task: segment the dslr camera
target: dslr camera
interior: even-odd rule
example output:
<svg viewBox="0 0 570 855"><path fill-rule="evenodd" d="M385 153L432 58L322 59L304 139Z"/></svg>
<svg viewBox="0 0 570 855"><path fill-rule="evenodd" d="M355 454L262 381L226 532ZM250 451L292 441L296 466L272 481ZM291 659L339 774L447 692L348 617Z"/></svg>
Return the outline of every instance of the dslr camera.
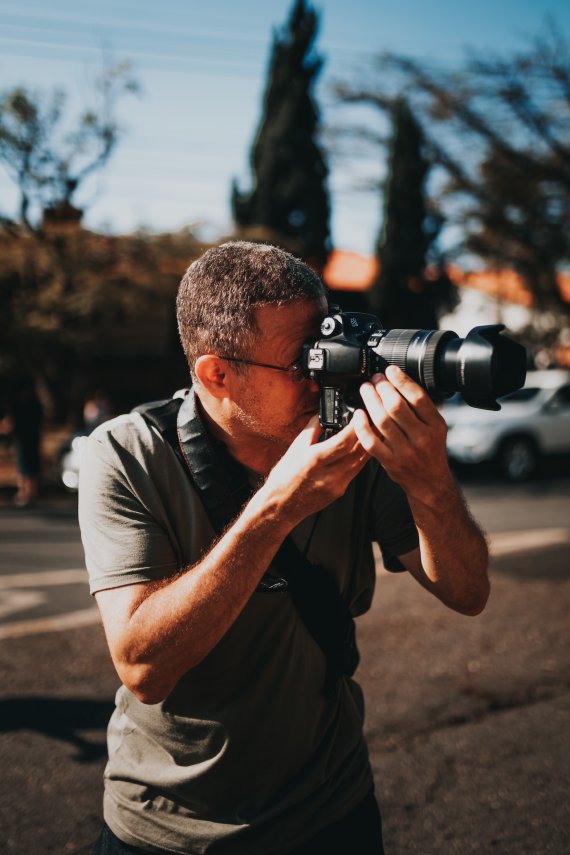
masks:
<svg viewBox="0 0 570 855"><path fill-rule="evenodd" d="M359 390L361 384L391 364L397 365L429 393L434 400L443 400L458 391L469 406L483 409L500 410L497 398L523 387L526 375L526 352L524 347L501 333L505 325L478 326L472 329L463 340L453 331L413 329L384 329L378 318L372 314L345 312L336 306L331 306L321 326L322 338L306 342L303 347L302 368L304 376L317 382L320 390L319 415L326 439L348 423L354 410L362 405Z"/></svg>

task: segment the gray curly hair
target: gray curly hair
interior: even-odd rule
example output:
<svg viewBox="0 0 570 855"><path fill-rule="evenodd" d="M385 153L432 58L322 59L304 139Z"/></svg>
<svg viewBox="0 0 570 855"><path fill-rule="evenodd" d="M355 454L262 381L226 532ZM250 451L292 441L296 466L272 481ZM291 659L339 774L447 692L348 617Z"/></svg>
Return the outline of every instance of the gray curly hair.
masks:
<svg viewBox="0 0 570 855"><path fill-rule="evenodd" d="M225 243L208 250L190 265L180 283L176 304L179 334L193 379L195 380L194 365L199 356L208 353L219 353L235 359L248 358L250 344L258 331L254 309L262 304L282 305L296 300L317 301L327 296L325 286L313 270L296 257L276 246L239 241Z"/></svg>

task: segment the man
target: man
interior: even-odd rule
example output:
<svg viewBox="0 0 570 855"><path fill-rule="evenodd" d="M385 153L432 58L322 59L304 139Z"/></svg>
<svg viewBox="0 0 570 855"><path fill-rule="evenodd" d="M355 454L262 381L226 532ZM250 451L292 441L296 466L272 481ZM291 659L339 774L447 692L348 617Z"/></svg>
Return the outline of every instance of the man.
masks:
<svg viewBox="0 0 570 855"><path fill-rule="evenodd" d="M80 519L92 590L100 608L111 654L122 683L109 730L109 761L106 772L105 827L94 852L246 853L250 855L289 855L351 848L354 853L382 853L380 821L362 728L362 697L356 682L342 675L334 692L324 691L328 658L307 629L272 561L289 534L312 563L326 567L354 616L369 609L374 583L371 540L379 541L389 566L405 569L448 606L466 614L479 614L488 598L487 551L483 537L468 514L446 463L444 422L425 392L394 366L361 387L363 406L344 430L320 443L317 384L303 378L297 366L304 341L317 335L327 307L323 284L307 266L276 247L234 242L210 250L190 266L181 284L177 302L179 328L193 381L189 405L195 407L209 443L246 470L253 495L217 539L201 499L170 444L137 413L116 418L92 433L81 470Z"/></svg>

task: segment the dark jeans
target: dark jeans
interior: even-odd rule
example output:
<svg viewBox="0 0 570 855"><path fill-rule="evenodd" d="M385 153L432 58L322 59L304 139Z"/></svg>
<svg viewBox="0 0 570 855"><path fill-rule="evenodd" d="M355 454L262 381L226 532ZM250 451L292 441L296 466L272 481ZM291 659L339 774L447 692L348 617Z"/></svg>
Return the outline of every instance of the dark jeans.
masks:
<svg viewBox="0 0 570 855"><path fill-rule="evenodd" d="M364 801L345 817L329 826L301 847L283 852L282 855L324 855L335 852L345 852L351 855L384 855L380 813L372 790ZM148 855L148 851L128 845L119 840L105 824L99 839L92 851L92 855Z"/></svg>

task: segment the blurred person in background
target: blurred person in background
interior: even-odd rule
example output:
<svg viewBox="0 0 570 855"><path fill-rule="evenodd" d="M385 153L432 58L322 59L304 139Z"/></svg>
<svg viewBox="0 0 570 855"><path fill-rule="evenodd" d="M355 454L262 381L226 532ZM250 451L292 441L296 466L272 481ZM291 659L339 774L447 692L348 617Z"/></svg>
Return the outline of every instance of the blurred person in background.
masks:
<svg viewBox="0 0 570 855"><path fill-rule="evenodd" d="M85 432L90 433L97 427L111 417L112 413L110 401L103 390L97 390L85 400L83 408L83 420Z"/></svg>
<svg viewBox="0 0 570 855"><path fill-rule="evenodd" d="M178 413L178 441L155 427L139 412L117 417L94 430L87 443L80 475L79 514L91 592L96 596L114 664L122 681L108 732L109 758L105 776L104 825L93 855L123 855L149 852L303 855L332 851L363 855L383 854L381 823L363 731L363 695L352 675L357 662L349 635L332 640L350 653L350 664L339 666L295 597L295 586L317 585L312 614L322 620L340 599L350 621L369 610L375 583L372 541L380 543L388 569L407 571L451 609L473 616L482 610L489 594L486 541L469 515L447 464L444 421L426 393L394 365L361 387L363 404L347 427L323 442L317 415L320 390L298 370L304 341L317 336L328 306L322 282L306 265L276 247L237 242L210 249L185 272L177 299L178 324L193 384ZM235 515L217 536L207 490L234 499L237 487L224 494L226 476L240 485ZM295 577L280 561L289 541L310 565ZM209 464L190 476L178 454L180 442L193 459Z"/></svg>
<svg viewBox="0 0 570 855"><path fill-rule="evenodd" d="M2 432L11 435L15 453L16 475L16 484L17 490L13 500L16 507L28 507L38 497L41 466L41 437L43 417L43 409L37 394L34 379L26 373L13 378L8 396L6 412L2 421Z"/></svg>

